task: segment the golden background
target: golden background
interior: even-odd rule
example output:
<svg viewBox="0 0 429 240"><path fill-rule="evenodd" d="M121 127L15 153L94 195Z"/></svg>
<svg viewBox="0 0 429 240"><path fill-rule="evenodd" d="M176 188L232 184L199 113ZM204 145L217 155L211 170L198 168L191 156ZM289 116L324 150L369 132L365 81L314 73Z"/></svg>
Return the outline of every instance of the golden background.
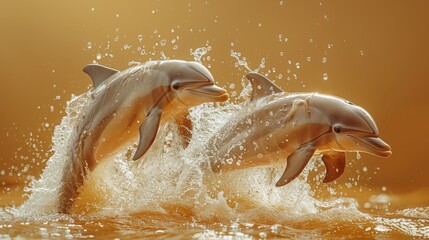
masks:
<svg viewBox="0 0 429 240"><path fill-rule="evenodd" d="M349 155L348 167L342 181L367 166L368 179L360 181L370 187L386 186L389 192L397 193L429 187L429 163L427 155L429 128L428 122L429 110L429 1L214 1L158 1L5 1L0 2L0 59L1 67L0 92L0 184L21 190L29 175L38 176L48 158L53 130L64 115L64 107L72 94L79 95L88 89L91 80L80 70L93 60L118 69L126 69L131 61L143 62L150 59L160 59L163 51L167 57L193 60L189 50L210 45L211 49L202 61L212 72L220 86L226 86L230 93L241 89L229 89L230 83L240 86L240 81L246 70L235 67L236 59L230 56L230 50L239 51L253 69L257 68L264 57L266 67L260 71L266 73L287 91L315 91L344 97L365 108L373 115L380 129L382 138L393 147L393 156L387 160L365 155L360 160L354 155ZM327 80L322 79L325 73L329 76Z"/></svg>

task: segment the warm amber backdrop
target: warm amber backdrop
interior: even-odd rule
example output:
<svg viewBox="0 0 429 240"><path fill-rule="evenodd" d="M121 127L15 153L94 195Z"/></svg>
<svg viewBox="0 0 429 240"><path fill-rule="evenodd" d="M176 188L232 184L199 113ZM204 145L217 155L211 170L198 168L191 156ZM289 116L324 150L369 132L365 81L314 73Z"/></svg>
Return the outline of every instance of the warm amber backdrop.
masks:
<svg viewBox="0 0 429 240"><path fill-rule="evenodd" d="M393 148L393 157L385 160L366 155L356 161L348 168L350 173L367 165L370 172L380 168L369 183L378 186L387 186L391 191L410 190L429 185L429 163L426 151L428 147L429 83L429 1L288 1L229 1L225 0L191 1L23 1L1 1L0 12L0 59L1 67L0 90L0 172L5 169L5 176L0 176L0 181L15 182L16 175L7 178L10 166L18 166L31 162L32 157L36 163L44 161L43 153L48 150L53 128L52 123L58 124L63 115L62 111L71 94L80 94L87 89L90 80L81 71L83 66L95 59L97 53L111 53L115 56L103 58L98 62L120 69L126 68L129 61L144 61L151 57L158 60L161 51L171 58L192 59L188 49L205 46L207 42L212 48L211 59L202 62L211 65L212 72L222 86L230 82L238 83L244 72L234 67L235 60L230 55L230 50L240 51L246 57L252 68L257 68L262 57L266 58L266 67L262 72L275 67L277 72L269 76L275 78L280 72L284 77L276 82L288 91L316 91L342 96L368 109L376 119L383 137ZM155 56L142 55L135 49L144 45L147 52L153 51L154 43L167 39L166 46L157 46ZM40 135L34 146L28 147L30 131L34 136ZM42 169L42 165L30 169L28 173L37 174ZM288 38L287 43L278 41L279 34ZM325 82L322 77L325 71L330 78ZM48 130L43 130L43 123L50 123ZM286 80L287 76L292 77L296 73L298 79ZM141 44L136 36L140 34L144 36ZM174 44L170 42L176 35L180 37ZM126 44L131 44L131 49L121 49ZM294 66L297 61L301 64L299 70ZM89 41L93 44L91 49L86 48ZM41 149L38 156L33 147ZM179 46L178 50L172 50L175 44ZM54 112L50 112L50 106L54 106ZM326 55L327 63L321 62ZM105 49L110 40L109 49Z"/></svg>

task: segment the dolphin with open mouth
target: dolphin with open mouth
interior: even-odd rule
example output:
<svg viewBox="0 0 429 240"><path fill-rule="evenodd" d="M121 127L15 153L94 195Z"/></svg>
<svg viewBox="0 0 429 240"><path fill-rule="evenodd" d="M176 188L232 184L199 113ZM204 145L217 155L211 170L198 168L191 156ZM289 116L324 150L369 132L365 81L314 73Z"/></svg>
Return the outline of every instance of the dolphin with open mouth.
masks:
<svg viewBox="0 0 429 240"><path fill-rule="evenodd" d="M59 211L66 214L78 194L78 190L88 172L93 170L100 161L112 154L121 146L134 140L140 134L139 143L132 160L140 159L149 149L156 137L160 124L168 119L176 122L183 139L183 143L186 147L192 135L192 123L188 117L190 107L206 102L219 102L226 101L229 96L225 89L216 86L212 75L206 67L199 63L176 60L166 60L164 61L152 61L121 71L96 64L89 64L82 70L92 78L94 86L90 101L81 113L81 119L72 136L72 147L69 161L63 173L63 183L60 195Z"/></svg>
<svg viewBox="0 0 429 240"><path fill-rule="evenodd" d="M250 73L245 76L250 80L253 90L252 99L216 134L209 140L210 164L212 171L216 173L260 166L270 166L274 163L287 159L286 169L276 185L280 187L294 180L303 170L313 156L321 155L326 168L326 174L323 182L330 182L335 180L344 173L346 152L362 152L385 158L391 155L391 147L379 138L379 131L373 119L366 110L346 100L336 97L314 93L301 93L287 94L267 78L257 73Z"/></svg>

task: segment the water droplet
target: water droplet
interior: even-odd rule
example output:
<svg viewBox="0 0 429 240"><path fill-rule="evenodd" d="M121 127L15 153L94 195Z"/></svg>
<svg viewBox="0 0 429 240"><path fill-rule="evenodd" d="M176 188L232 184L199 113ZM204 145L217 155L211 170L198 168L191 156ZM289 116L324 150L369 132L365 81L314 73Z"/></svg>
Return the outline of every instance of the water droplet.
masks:
<svg viewBox="0 0 429 240"><path fill-rule="evenodd" d="M235 84L233 83L232 82L229 86L230 89L234 89L235 88Z"/></svg>
<svg viewBox="0 0 429 240"><path fill-rule="evenodd" d="M161 51L160 56L161 54L161 59L165 60L169 58L165 55L164 51Z"/></svg>
<svg viewBox="0 0 429 240"><path fill-rule="evenodd" d="M138 39L140 43L143 39L143 35L138 35Z"/></svg>
<svg viewBox="0 0 429 240"><path fill-rule="evenodd" d="M327 57L323 57L322 59L322 63L326 63L327 61Z"/></svg>
<svg viewBox="0 0 429 240"><path fill-rule="evenodd" d="M178 49L178 45L174 45L173 50L177 50Z"/></svg>
<svg viewBox="0 0 429 240"><path fill-rule="evenodd" d="M258 27L261 27L262 25L262 23L258 23Z"/></svg>
<svg viewBox="0 0 429 240"><path fill-rule="evenodd" d="M280 56L283 56L284 54L284 52L280 52Z"/></svg>
<svg viewBox="0 0 429 240"><path fill-rule="evenodd" d="M103 57L102 56L101 54L97 54L96 57L97 60L99 60Z"/></svg>
<svg viewBox="0 0 429 240"><path fill-rule="evenodd" d="M263 154L259 153L257 155L258 158L262 158L263 156Z"/></svg>
<svg viewBox="0 0 429 240"><path fill-rule="evenodd" d="M327 73L323 73L323 80L326 80L324 81L328 80L328 74Z"/></svg>
<svg viewBox="0 0 429 240"><path fill-rule="evenodd" d="M161 46L165 46L167 42L168 41L164 39L162 40L161 40L160 44Z"/></svg>
<svg viewBox="0 0 429 240"><path fill-rule="evenodd" d="M356 157L358 160L361 159L361 156L359 152L356 152Z"/></svg>
<svg viewBox="0 0 429 240"><path fill-rule="evenodd" d="M295 64L297 69L301 68L300 67L300 63L296 62L298 63Z"/></svg>
<svg viewBox="0 0 429 240"><path fill-rule="evenodd" d="M87 43L87 48L90 49L92 48L92 43L90 42Z"/></svg>
<svg viewBox="0 0 429 240"><path fill-rule="evenodd" d="M363 167L362 171L365 172L369 171L368 170L368 168L367 167Z"/></svg>
<svg viewBox="0 0 429 240"><path fill-rule="evenodd" d="M360 55L364 56L362 55L364 55L364 51L362 50L360 50Z"/></svg>

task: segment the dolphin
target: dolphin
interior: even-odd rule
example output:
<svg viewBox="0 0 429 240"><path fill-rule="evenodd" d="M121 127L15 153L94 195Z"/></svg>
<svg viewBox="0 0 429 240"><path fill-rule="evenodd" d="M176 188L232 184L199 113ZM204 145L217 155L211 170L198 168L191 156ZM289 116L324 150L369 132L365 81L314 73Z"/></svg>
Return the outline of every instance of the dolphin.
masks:
<svg viewBox="0 0 429 240"><path fill-rule="evenodd" d="M253 90L251 100L208 141L209 155L209 162L211 170L216 173L262 166L270 166L275 163L287 160L286 170L276 184L277 187L283 186L296 178L303 170L313 156L321 156L326 168L326 173L323 182L327 183L335 180L344 173L346 152L362 152L385 158L391 155L391 147L379 138L379 131L373 119L366 110L344 99L332 96L315 93L293 93L287 94L267 78L257 73L249 73L245 76L250 82Z"/></svg>
<svg viewBox="0 0 429 240"><path fill-rule="evenodd" d="M99 162L113 153L121 146L130 142L140 135L138 146L132 159L137 160L145 154L155 140L160 124L171 119L177 123L179 131L182 136L184 146L188 145L192 132L192 123L188 117L190 107L206 102L219 102L226 101L229 96L225 89L216 86L212 75L206 67L199 63L176 60L167 60L163 61L152 61L120 71L105 66L94 64L88 65L82 70L92 78L94 87L90 101L82 111L80 120L71 138L72 145L68 164L64 170L60 193L59 212L67 213L78 193L78 189L82 184L88 172L93 170Z"/></svg>

